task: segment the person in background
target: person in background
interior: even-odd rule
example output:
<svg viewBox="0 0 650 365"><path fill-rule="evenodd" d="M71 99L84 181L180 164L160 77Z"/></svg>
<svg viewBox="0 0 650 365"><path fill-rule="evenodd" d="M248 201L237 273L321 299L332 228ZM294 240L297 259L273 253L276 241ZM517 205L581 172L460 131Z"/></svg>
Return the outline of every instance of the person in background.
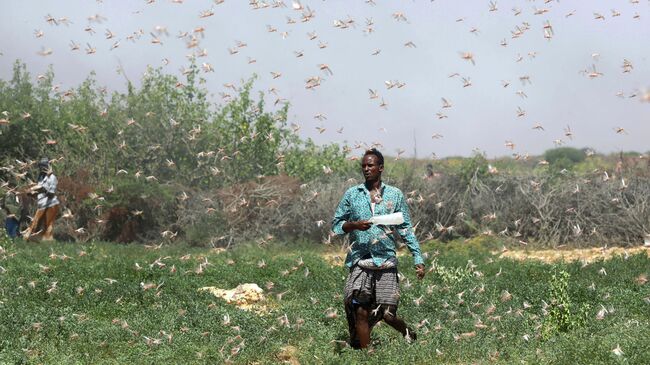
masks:
<svg viewBox="0 0 650 365"><path fill-rule="evenodd" d="M53 226L59 210L59 206L60 202L55 194L58 181L52 170L49 160L43 157L38 163L39 173L37 185L33 186L30 190L30 194L37 195L37 210L31 224L23 234L24 239L28 239L42 232L42 241L50 241L54 240L53 235ZM41 230L37 231L37 229L42 226Z"/></svg>
<svg viewBox="0 0 650 365"><path fill-rule="evenodd" d="M369 345L371 328L382 320L402 334L408 342L416 340L416 334L397 314L400 294L399 290L396 245L393 231L397 232L406 243L414 259L415 270L419 280L425 276L424 259L417 239L413 231L406 199L400 189L383 183L381 177L384 167L384 159L381 153L374 148L365 152L362 162L361 169L366 182L349 188L344 195L335 212L331 230L338 235L349 234L352 243L345 262L350 271L344 288L344 305L350 333L350 345L354 348L365 348ZM369 221L373 216L386 215L400 212L403 216L403 223L392 226L374 224Z"/></svg>
<svg viewBox="0 0 650 365"><path fill-rule="evenodd" d="M428 163L426 167L426 176L425 174L426 179L431 179L434 177L434 173L433 166L431 163Z"/></svg>
<svg viewBox="0 0 650 365"><path fill-rule="evenodd" d="M12 239L17 237L19 233L19 229L20 221L12 211L12 210L6 203L7 198L8 194L4 196L0 202L0 209L5 213L4 224L5 229L8 237L12 238Z"/></svg>

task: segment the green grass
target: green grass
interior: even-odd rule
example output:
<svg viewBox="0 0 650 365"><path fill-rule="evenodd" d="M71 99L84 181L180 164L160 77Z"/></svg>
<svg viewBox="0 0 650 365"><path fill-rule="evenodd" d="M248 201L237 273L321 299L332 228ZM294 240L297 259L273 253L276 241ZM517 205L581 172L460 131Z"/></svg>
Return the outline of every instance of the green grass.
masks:
<svg viewBox="0 0 650 365"><path fill-rule="evenodd" d="M372 331L373 352L356 351L332 341L347 339L347 327L343 314L341 294L347 271L341 265L332 266L319 255L332 247L303 244L240 247L223 253L180 245L153 250L141 246L104 243L76 244L40 244L0 240L4 251L0 256L0 363L94 363L223 363L227 358L236 363L274 364L288 357L280 354L285 346L295 346L294 358L301 363L353 364L358 363L550 363L573 364L650 363L650 303L650 284L640 285L634 279L650 273L650 260L645 254L582 266L578 263L549 264L503 260L489 253L502 243L485 240L423 244L423 249L438 265L421 283L415 279L409 254L401 258L402 296L399 314L414 326L426 318L429 323L418 330L418 341L410 345L385 324ZM540 335L552 320L542 314L543 301L551 303L549 284L552 274L563 270L571 274L568 289L572 326L567 332L555 331L546 339ZM206 285L229 289L247 281L265 288L267 281L276 284L267 294L269 311L261 314L244 311L197 289ZM329 307L338 308L339 318L329 319L324 315ZM601 321L595 318L602 305L611 310ZM193 272L206 257L209 263L201 275ZM142 290L141 283L161 284L160 289ZM509 301L500 301L505 289L513 296ZM286 315L291 325L287 328L277 318ZM618 344L623 352L620 357L611 352ZM476 335L455 340L455 336L472 332ZM160 344L147 344L147 338L163 340ZM151 264L161 256L165 267ZM230 315L230 326L222 324L225 314ZM263 258L268 266L259 269L257 262ZM494 314L485 314L488 306L495 305ZM412 301L422 295L424 301L418 306ZM488 328L475 328L478 318ZM292 270L302 256L304 265ZM184 254L190 254L190 260L180 260ZM274 294L286 292L280 301ZM110 285L105 278L118 280ZM598 272L604 266L607 275ZM143 268L136 271L135 262Z"/></svg>

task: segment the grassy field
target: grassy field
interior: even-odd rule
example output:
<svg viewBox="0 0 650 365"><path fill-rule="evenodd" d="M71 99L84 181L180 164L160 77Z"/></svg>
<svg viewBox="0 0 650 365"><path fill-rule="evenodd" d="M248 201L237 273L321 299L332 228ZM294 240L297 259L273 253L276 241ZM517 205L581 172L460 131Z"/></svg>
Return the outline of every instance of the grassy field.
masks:
<svg viewBox="0 0 650 365"><path fill-rule="evenodd" d="M224 363L322 363L333 364L380 363L420 364L439 363L551 363L574 364L650 363L650 284L644 282L650 271L650 258L644 253L584 265L579 262L547 264L537 261L522 261L500 258L502 243L495 240L477 239L468 242L424 243L429 272L422 283L415 279L409 254L401 258L402 290L400 313L412 326L418 326L418 341L409 345L389 326L381 325L373 331L372 351L355 351L340 343L348 337L340 298L346 271L336 257L340 253L331 246L275 243L264 247L244 246L225 252L178 245L153 249L140 246L103 243L75 244L47 244L1 241L0 278L0 363L74 364L79 363ZM208 286L230 289L242 283L255 283L264 289L267 299L254 310L243 310L197 288Z"/></svg>

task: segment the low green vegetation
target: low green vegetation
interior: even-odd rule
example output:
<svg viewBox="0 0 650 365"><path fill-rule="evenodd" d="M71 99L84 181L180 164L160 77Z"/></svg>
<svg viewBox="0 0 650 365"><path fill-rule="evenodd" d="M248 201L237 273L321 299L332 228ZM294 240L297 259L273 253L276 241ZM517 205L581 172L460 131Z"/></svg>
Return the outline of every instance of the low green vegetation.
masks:
<svg viewBox="0 0 650 365"><path fill-rule="evenodd" d="M522 262L499 258L503 243L492 238L423 243L429 271L423 282L416 281L410 255L401 256L401 304L399 313L417 329L418 340L410 345L384 324L374 330L372 351L355 351L344 345L347 335L341 295L346 272L339 258L343 253L332 246L270 242L264 245L242 245L226 251L179 245L157 247L96 242L40 244L2 239L0 256L0 363L96 363L243 363L276 364L283 361L306 364L405 363L422 364L439 363L650 364L650 284L645 283L650 267L650 259L644 254L585 264L579 262L550 264L533 261ZM207 285L231 290L241 283L254 283L263 288L267 299L258 310L246 311L198 289Z"/></svg>

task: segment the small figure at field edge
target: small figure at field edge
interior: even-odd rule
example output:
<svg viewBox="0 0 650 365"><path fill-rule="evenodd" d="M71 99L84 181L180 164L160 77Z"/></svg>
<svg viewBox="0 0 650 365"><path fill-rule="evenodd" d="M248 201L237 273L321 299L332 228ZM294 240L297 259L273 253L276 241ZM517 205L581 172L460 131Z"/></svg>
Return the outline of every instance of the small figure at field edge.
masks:
<svg viewBox="0 0 650 365"><path fill-rule="evenodd" d="M28 240L38 234L42 233L42 241L53 241L53 226L59 210L59 200L55 194L58 181L52 170L50 162L47 158L42 158L38 164L39 173L38 177L37 184L30 188L29 194L37 196L37 210L31 224L23 233L24 240ZM38 230L41 226L43 228Z"/></svg>

